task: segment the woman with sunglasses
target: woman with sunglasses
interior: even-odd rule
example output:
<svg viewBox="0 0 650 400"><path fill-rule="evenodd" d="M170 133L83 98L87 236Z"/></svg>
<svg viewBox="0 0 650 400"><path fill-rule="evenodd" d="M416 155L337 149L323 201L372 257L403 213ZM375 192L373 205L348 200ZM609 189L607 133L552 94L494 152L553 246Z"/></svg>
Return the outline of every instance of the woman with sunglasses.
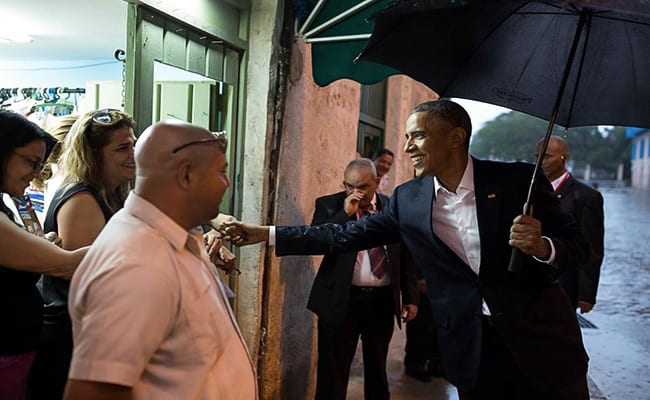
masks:
<svg viewBox="0 0 650 400"><path fill-rule="evenodd" d="M4 400L22 400L29 369L36 355L41 329L43 301L35 285L41 274L69 279L77 265L85 254L87 247L70 252L64 250L36 235L28 233L30 226L38 225L34 213L15 212L13 203L21 201L24 192L32 179L40 176L43 162L54 143L54 139L39 127L19 114L0 110L0 231L0 305L2 311L0 317L0 397Z"/></svg>
<svg viewBox="0 0 650 400"><path fill-rule="evenodd" d="M133 152L135 142L133 118L121 111L107 109L88 113L80 117L72 127L64 142L64 149L60 159L62 183L49 205L44 225L46 230L57 232L65 249L74 249L91 244L99 234L110 218L122 206L135 175L135 164ZM71 324L67 309L69 281L44 276L39 284L45 304L43 346L33 367L28 390L30 399L43 399L62 398L72 353L72 339Z"/></svg>

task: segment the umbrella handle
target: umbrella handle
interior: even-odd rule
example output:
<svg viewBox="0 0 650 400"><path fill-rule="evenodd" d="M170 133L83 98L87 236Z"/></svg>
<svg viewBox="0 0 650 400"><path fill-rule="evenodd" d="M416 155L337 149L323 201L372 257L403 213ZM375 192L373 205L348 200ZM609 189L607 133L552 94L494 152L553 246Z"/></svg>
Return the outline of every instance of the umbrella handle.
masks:
<svg viewBox="0 0 650 400"><path fill-rule="evenodd" d="M511 253L510 261L508 267L508 271L512 273L519 273L523 270L524 259L525 255L519 248L513 247ZM530 198L535 181L535 175L533 175L533 179L531 182L530 188L527 201L524 205L523 212L526 215L532 215L531 211L532 209L531 205ZM538 159L543 159L543 156Z"/></svg>
<svg viewBox="0 0 650 400"><path fill-rule="evenodd" d="M523 268L524 258L524 254L521 250L517 248L512 248L510 260L508 267L508 271L512 273L520 273Z"/></svg>

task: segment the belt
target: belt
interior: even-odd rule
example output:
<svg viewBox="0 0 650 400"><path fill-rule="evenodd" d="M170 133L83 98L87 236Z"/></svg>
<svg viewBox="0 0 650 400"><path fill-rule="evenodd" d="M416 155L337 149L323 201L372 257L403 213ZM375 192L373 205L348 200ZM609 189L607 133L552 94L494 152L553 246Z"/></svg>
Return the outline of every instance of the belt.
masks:
<svg viewBox="0 0 650 400"><path fill-rule="evenodd" d="M385 291L391 287L389 285L383 286L361 286L351 285L351 291L357 293L374 294L379 293Z"/></svg>

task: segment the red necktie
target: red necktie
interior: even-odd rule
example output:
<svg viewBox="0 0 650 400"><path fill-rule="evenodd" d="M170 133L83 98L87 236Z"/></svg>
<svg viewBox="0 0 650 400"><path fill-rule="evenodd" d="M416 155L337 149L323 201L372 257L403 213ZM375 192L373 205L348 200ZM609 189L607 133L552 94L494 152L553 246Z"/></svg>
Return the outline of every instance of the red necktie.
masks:
<svg viewBox="0 0 650 400"><path fill-rule="evenodd" d="M383 246L368 249L369 259L371 268L371 272L378 278L381 279L385 274L385 267L386 253ZM369 215L375 212L373 205L369 203L369 205L366 209L362 211L362 215Z"/></svg>

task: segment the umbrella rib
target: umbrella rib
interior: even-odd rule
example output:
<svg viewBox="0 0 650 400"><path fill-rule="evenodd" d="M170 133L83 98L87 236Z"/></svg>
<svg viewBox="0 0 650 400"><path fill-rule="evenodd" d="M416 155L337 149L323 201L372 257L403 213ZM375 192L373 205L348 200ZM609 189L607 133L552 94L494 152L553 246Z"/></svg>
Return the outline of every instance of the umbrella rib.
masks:
<svg viewBox="0 0 650 400"><path fill-rule="evenodd" d="M586 28L585 38L581 55L577 74L575 83L572 92L571 101L570 101L568 114L566 120L566 125L567 127L571 125L570 123L573 110L582 74L590 35L592 20L592 14L588 12L587 17L585 22Z"/></svg>

